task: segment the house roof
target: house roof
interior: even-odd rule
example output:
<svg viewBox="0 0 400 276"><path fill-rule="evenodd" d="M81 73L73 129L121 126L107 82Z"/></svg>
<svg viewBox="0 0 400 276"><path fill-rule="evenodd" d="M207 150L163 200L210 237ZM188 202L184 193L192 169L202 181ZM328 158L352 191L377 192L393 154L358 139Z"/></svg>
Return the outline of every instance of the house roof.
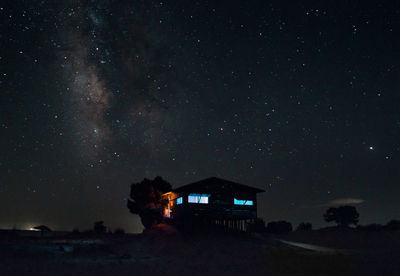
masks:
<svg viewBox="0 0 400 276"><path fill-rule="evenodd" d="M198 187L209 187L230 188L234 188L256 193L265 192L265 190L253 187L223 179L215 177L211 177L206 179L205 179L189 184L174 189L172 190L177 192L182 191L186 191L194 189Z"/></svg>

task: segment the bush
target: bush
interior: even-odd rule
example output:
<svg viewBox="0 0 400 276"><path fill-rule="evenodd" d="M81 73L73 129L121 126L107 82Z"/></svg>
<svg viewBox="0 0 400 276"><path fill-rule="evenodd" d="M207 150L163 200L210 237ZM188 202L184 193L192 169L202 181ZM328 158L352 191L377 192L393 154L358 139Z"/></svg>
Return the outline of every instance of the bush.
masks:
<svg viewBox="0 0 400 276"><path fill-rule="evenodd" d="M263 219L259 218L258 218L253 221L254 222L248 223L247 230L249 232L265 232L266 230L265 223Z"/></svg>
<svg viewBox="0 0 400 276"><path fill-rule="evenodd" d="M400 230L400 220L392 220L388 222L385 226L386 229L389 230Z"/></svg>
<svg viewBox="0 0 400 276"><path fill-rule="evenodd" d="M163 213L161 208L153 208L151 209L145 209L140 213L141 221L144 227L148 229L149 229L153 226L158 224L162 222L163 218Z"/></svg>
<svg viewBox="0 0 400 276"><path fill-rule="evenodd" d="M72 231L73 234L79 234L80 232L81 231L77 228L74 228Z"/></svg>
<svg viewBox="0 0 400 276"><path fill-rule="evenodd" d="M303 222L301 223L297 226L296 231L311 231L312 229L312 225L311 223L307 223Z"/></svg>
<svg viewBox="0 0 400 276"><path fill-rule="evenodd" d="M266 229L267 232L275 234L283 234L288 233L292 231L292 225L290 222L284 221L274 221L268 223Z"/></svg>
<svg viewBox="0 0 400 276"><path fill-rule="evenodd" d="M383 226L379 224L371 224L363 226L359 225L357 228L358 230L365 231L378 231L383 229Z"/></svg>
<svg viewBox="0 0 400 276"><path fill-rule="evenodd" d="M124 235L125 233L124 229L122 228L116 228L114 232L114 234L119 235Z"/></svg>
<svg viewBox="0 0 400 276"><path fill-rule="evenodd" d="M104 226L104 222L102 221L98 221L94 223L94 227L93 229L96 234L103 234L107 232L107 228L108 227Z"/></svg>

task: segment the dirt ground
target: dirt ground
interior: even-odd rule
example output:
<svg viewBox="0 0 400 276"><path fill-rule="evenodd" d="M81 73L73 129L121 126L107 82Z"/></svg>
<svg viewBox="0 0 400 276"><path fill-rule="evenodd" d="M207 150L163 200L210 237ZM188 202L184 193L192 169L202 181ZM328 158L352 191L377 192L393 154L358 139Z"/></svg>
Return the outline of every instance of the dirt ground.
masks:
<svg viewBox="0 0 400 276"><path fill-rule="evenodd" d="M399 253L385 246L375 253L358 251L347 254L325 254L288 246L276 241L275 237L265 236L261 239L250 235L229 234L187 235L178 234L166 235L153 234L142 235L108 235L92 237L42 238L27 238L3 239L0 243L0 267L1 275L188 275L192 276L197 275L400 275ZM303 234L303 240L308 238ZM301 240L300 234L296 239Z"/></svg>

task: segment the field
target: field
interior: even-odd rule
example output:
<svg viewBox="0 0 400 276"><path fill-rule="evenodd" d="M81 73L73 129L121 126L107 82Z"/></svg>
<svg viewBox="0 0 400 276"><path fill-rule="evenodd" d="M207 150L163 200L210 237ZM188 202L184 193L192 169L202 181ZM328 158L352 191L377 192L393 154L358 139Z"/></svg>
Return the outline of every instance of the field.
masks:
<svg viewBox="0 0 400 276"><path fill-rule="evenodd" d="M360 247L363 243L353 237L355 233L339 233L323 234L314 231L307 233L295 233L283 236L232 234L199 234L193 235L152 233L133 235L112 235L88 236L80 235L60 237L9 237L1 239L0 250L0 270L2 275L192 275L353 275L400 275L399 255L399 232L392 232L379 243L382 234L366 233L363 239L371 244L372 240L375 247ZM332 245L333 239L347 241L348 248L353 247L349 252L323 253L299 248L283 244L279 239L307 242L311 240L322 245ZM339 241L339 247L345 248ZM393 243L387 244L391 238Z"/></svg>

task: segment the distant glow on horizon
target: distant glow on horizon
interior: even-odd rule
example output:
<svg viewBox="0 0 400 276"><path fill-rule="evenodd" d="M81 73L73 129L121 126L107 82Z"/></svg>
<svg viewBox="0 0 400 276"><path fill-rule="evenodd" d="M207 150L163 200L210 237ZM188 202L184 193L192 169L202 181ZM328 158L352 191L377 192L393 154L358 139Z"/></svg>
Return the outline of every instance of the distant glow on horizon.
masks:
<svg viewBox="0 0 400 276"><path fill-rule="evenodd" d="M39 231L39 230L34 228L34 226L30 225L23 227L22 230L33 231Z"/></svg>

